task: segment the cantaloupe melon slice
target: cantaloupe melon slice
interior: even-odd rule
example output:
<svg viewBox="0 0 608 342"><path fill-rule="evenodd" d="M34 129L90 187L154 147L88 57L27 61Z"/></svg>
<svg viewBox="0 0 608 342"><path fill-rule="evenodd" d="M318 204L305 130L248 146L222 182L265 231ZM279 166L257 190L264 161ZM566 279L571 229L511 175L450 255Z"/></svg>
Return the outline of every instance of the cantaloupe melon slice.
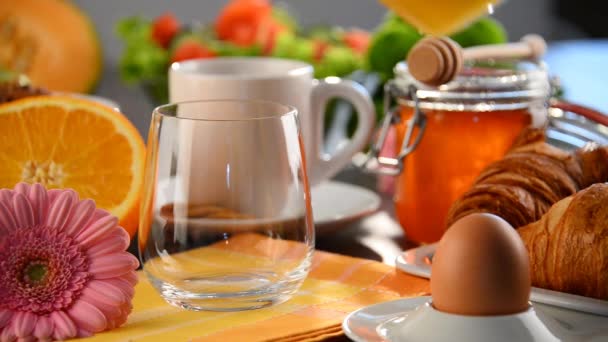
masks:
<svg viewBox="0 0 608 342"><path fill-rule="evenodd" d="M4 69L19 74L26 74L35 85L57 91L76 92L88 92L95 86L101 72L101 51L96 33L88 17L68 0L2 0L0 4L0 70Z"/></svg>
<svg viewBox="0 0 608 342"><path fill-rule="evenodd" d="M380 2L396 13L423 33L437 36L452 34L465 28L465 26L489 11L491 6L502 1L500 0L380 0Z"/></svg>

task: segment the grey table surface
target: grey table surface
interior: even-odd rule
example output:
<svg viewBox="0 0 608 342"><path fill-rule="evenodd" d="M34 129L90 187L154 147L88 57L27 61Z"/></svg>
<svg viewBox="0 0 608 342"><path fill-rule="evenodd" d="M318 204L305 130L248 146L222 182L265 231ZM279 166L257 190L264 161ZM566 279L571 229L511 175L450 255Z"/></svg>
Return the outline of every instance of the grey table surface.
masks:
<svg viewBox="0 0 608 342"><path fill-rule="evenodd" d="M378 211L366 217L338 229L333 233L318 236L316 242L316 248L320 250L380 261L386 264L394 265L395 259L403 250L415 247L414 243L408 241L400 225L395 218L393 201L389 195L378 193L381 198L382 202ZM376 176L362 172L354 167L348 167L336 176L334 180L357 185L376 192Z"/></svg>

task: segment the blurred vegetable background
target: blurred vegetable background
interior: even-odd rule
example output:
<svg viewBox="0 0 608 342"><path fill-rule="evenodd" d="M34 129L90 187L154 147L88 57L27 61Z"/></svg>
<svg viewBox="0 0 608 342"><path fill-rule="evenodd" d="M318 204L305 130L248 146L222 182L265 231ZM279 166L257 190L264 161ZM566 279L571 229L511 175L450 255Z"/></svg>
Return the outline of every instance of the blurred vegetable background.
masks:
<svg viewBox="0 0 608 342"><path fill-rule="evenodd" d="M316 77L337 76L346 77L359 70L378 74L383 82L393 77L392 70L395 64L406 58L408 51L422 36L416 29L392 13L388 13L372 33L356 28L337 27L330 25L311 27L301 27L295 17L282 7L267 0L231 0L218 14L213 23L183 23L169 11L154 19L137 16L124 18L117 23L116 32L125 45L120 62L121 77L126 83L143 86L155 103L167 102L167 69L172 62L198 58L213 58L219 56L269 56L301 60L314 65ZM508 37L502 25L492 18L482 18L464 30L450 36L464 47L505 42Z"/></svg>

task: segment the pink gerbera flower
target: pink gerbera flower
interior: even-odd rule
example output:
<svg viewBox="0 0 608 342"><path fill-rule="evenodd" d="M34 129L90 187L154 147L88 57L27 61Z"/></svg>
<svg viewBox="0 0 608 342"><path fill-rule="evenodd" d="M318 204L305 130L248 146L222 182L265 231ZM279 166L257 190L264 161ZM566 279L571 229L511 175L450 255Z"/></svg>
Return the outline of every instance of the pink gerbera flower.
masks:
<svg viewBox="0 0 608 342"><path fill-rule="evenodd" d="M106 211L97 209L93 200L81 200L73 190L47 190L39 184L30 185L21 182L12 190L0 189L0 341L27 340L60 340L75 337L89 336L100 331L117 327L124 323L132 308L131 303L137 278L135 270L138 266L137 259L125 251L130 242L129 235L118 224L118 219Z"/></svg>

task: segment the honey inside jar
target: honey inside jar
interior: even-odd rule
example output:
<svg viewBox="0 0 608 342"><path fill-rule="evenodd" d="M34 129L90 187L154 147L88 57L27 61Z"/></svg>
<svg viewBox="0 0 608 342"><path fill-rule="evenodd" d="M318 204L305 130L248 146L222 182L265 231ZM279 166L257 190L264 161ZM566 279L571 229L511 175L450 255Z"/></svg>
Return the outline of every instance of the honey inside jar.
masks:
<svg viewBox="0 0 608 342"><path fill-rule="evenodd" d="M395 200L396 213L401 224L406 230L408 239L421 243L439 241L446 227L445 221L450 205L470 187L478 174L490 163L501 158L507 151L520 131L531 124L531 115L526 109L487 112L431 110L425 110L427 125L423 138L413 153L405 159L404 168L398 182ZM406 122L410 119L413 113L413 108L403 107L400 112L401 120L396 127L398 139L397 146L401 145L407 126Z"/></svg>
<svg viewBox="0 0 608 342"><path fill-rule="evenodd" d="M520 132L528 126L541 127L546 122L547 102L551 89L544 65L527 62L514 62L488 67L468 66L450 83L437 87L431 87L420 84L409 73L405 63L398 64L395 69L395 78L389 91L397 104L397 122L396 126L397 150L401 148L416 106L426 119L425 128L415 127L413 136L421 135L420 143L403 159L403 168L398 178L394 201L396 214L408 240L420 243L430 243L438 241L446 230L446 218L450 207L458 197L468 190L482 170L488 165L504 156Z"/></svg>

